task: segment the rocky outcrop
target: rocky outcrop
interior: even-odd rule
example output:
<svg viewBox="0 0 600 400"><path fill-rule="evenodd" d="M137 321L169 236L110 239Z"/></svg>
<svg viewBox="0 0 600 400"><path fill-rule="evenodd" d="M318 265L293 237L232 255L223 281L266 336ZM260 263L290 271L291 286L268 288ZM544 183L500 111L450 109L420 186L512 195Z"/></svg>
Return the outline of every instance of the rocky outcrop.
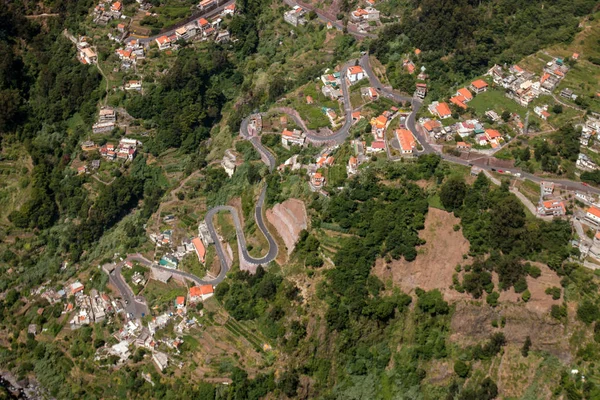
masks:
<svg viewBox="0 0 600 400"><path fill-rule="evenodd" d="M271 209L266 212L267 219L275 228L280 237L282 238L287 249L288 256L292 252L302 230L307 229L307 215L304 203L300 200L296 199L288 199L282 203L278 203Z"/></svg>

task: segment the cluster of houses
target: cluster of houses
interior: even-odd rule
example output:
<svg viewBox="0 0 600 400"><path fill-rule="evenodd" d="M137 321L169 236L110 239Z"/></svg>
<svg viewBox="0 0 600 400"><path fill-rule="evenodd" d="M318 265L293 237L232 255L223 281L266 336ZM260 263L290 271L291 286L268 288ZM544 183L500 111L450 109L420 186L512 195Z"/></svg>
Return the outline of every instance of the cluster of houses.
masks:
<svg viewBox="0 0 600 400"><path fill-rule="evenodd" d="M561 58L556 58L546 64L542 75L538 80L534 74L525 70L518 65L514 65L506 69L498 65L494 65L487 73L486 75L490 76L495 84L502 87L506 90L506 96L514 100L519 104L526 107L542 93L550 93L554 91L570 69Z"/></svg>
<svg viewBox="0 0 600 400"><path fill-rule="evenodd" d="M158 49L162 51L165 50L178 48L177 41L181 40L188 41L193 39L198 40L213 40L218 43L227 43L230 39L230 33L226 30L220 30L222 19L218 18L212 22L210 22L204 18L199 18L199 19L179 28L177 28L173 34L161 36L155 39ZM235 12L235 5L233 5L233 12Z"/></svg>
<svg viewBox="0 0 600 400"><path fill-rule="evenodd" d="M591 139L600 132L600 114L591 112L587 117L585 123L579 125L576 127L581 128L581 132L580 141L581 145L586 146L586 147L591 145Z"/></svg>
<svg viewBox="0 0 600 400"><path fill-rule="evenodd" d="M321 171L325 168L332 166L335 160L334 156L331 156L331 152L337 148L337 146L333 148L328 148L323 151L318 155L314 164L310 164L306 167L309 178L309 185L312 191L321 192L326 183L326 180Z"/></svg>
<svg viewBox="0 0 600 400"><path fill-rule="evenodd" d="M162 256L159 262L160 265L167 268L176 269L179 263L187 254L192 253L196 254L200 263L204 264L206 261L206 247L210 244L214 243L210 234L203 221L199 227L199 236L195 237L191 239L187 238L183 239L180 244L175 247L173 245L173 234L171 230L166 230L159 234L150 234L150 240L158 246L167 250L166 254Z"/></svg>
<svg viewBox="0 0 600 400"><path fill-rule="evenodd" d="M68 291L73 295L75 304L71 303L66 304L65 313L69 314L76 311L69 322L72 330L76 329L84 325L88 325L93 322L98 323L104 321L109 313L112 313L118 310L122 310L122 307L120 306L105 293L99 293L94 289L91 290L89 295L83 293L84 286L79 282L75 282L68 287Z"/></svg>
<svg viewBox="0 0 600 400"><path fill-rule="evenodd" d="M119 1L113 2L106 2L102 1L94 8L93 15L93 22L99 25L104 26L108 24L111 20L116 19L127 18L122 13L123 4Z"/></svg>
<svg viewBox="0 0 600 400"><path fill-rule="evenodd" d="M135 139L122 138L117 146L112 143L107 143L99 148L100 155L107 160L112 161L116 159L127 161L132 161L137 153L137 147L143 144Z"/></svg>
<svg viewBox="0 0 600 400"><path fill-rule="evenodd" d="M133 39L125 44L124 48L117 49L116 52L117 55L121 61L121 69L128 70L132 67L136 67L138 60L145 60L145 49L146 45L135 39ZM130 88L127 90L138 90L142 88L140 84L140 88Z"/></svg>
<svg viewBox="0 0 600 400"><path fill-rule="evenodd" d="M95 360L99 361L110 356L116 356L118 363L124 363L131 355L131 347L143 348L152 352L152 360L160 372L168 367L170 358L166 351L180 354L180 348L184 341L181 337L195 326L200 326L196 317L188 318L187 313L187 306L195 304L206 300L213 296L215 288L211 285L202 285L190 287L187 296L177 296L173 302L171 310L152 318L145 327L135 320L130 320L120 329L113 334L118 343L112 346L107 345L97 350ZM161 335L161 338L154 338L159 330L164 330L173 320L173 335ZM204 313L200 311L200 317Z"/></svg>
<svg viewBox="0 0 600 400"><path fill-rule="evenodd" d="M566 213L566 209L564 201L560 198L553 195L555 187L554 183L550 182L541 182L540 187L540 197L537 210L538 214L542 216L564 216Z"/></svg>
<svg viewBox="0 0 600 400"><path fill-rule="evenodd" d="M324 74L320 78L323 84L321 90L324 96L331 98L333 100L337 100L342 98L343 94L340 88L341 82L341 74L338 72L331 72L327 69Z"/></svg>
<svg viewBox="0 0 600 400"><path fill-rule="evenodd" d="M590 159L590 157L583 153L579 153L578 158L576 162L576 167L579 169L586 171L593 171L598 169L598 165Z"/></svg>

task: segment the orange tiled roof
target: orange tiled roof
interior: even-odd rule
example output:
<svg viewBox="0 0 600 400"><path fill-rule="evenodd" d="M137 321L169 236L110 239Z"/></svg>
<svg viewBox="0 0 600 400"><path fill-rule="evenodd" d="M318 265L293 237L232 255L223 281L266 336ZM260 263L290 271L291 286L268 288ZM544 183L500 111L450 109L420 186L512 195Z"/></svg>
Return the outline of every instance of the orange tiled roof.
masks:
<svg viewBox="0 0 600 400"><path fill-rule="evenodd" d="M204 245L200 238L196 237L192 240L192 244L196 250L199 255L200 255L201 259L204 259L206 252L205 246Z"/></svg>
<svg viewBox="0 0 600 400"><path fill-rule="evenodd" d="M487 82L481 79L474 81L471 83L476 89L480 89L484 88L488 86Z"/></svg>
<svg viewBox="0 0 600 400"><path fill-rule="evenodd" d="M412 150L415 146L415 140L412 134L409 130L405 129L397 129L396 132L400 145L403 150Z"/></svg>
<svg viewBox="0 0 600 400"><path fill-rule="evenodd" d="M466 88L462 88L458 90L457 93L464 97L467 101L472 99L473 97L473 96L470 91Z"/></svg>
<svg viewBox="0 0 600 400"><path fill-rule="evenodd" d="M363 70L361 66L352 66L349 68L349 72L354 75L355 74L363 73Z"/></svg>
<svg viewBox="0 0 600 400"><path fill-rule="evenodd" d="M451 112L449 107L447 103L443 102L437 105L436 110L440 117L448 115L451 115Z"/></svg>
<svg viewBox="0 0 600 400"><path fill-rule="evenodd" d="M587 213L591 214L598 218L600 218L600 209L594 206L591 206L587 211Z"/></svg>

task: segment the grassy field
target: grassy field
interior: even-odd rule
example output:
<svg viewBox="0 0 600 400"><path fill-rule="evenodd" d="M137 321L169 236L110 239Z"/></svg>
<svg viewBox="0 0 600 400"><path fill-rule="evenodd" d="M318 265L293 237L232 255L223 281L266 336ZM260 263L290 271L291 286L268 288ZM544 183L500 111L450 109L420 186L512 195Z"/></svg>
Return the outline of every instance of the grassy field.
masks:
<svg viewBox="0 0 600 400"><path fill-rule="evenodd" d="M474 108L479 116L483 116L487 110L493 110L500 115L506 110L512 113L516 113L522 117L520 118L525 118L526 113L526 109L518 104L513 100L506 97L503 92L499 90L490 89L487 91L475 96L473 100L469 102L469 107Z"/></svg>
<svg viewBox="0 0 600 400"><path fill-rule="evenodd" d="M24 148L14 145L3 148L0 154L0 225L8 224L8 215L14 210L19 209L29 196L29 189L30 181L28 177L33 166L30 158Z"/></svg>
<svg viewBox="0 0 600 400"><path fill-rule="evenodd" d="M341 109L338 102L324 96L321 91L322 83L311 82L301 88L288 97L290 103L289 106L297 110L309 129L316 129L330 126L330 122L328 118L322 111L322 107L332 108L340 116ZM307 104L306 99L307 95L313 97L313 104Z"/></svg>
<svg viewBox="0 0 600 400"><path fill-rule="evenodd" d="M177 296L185 296L187 293L187 289L179 284L175 280L170 280L167 284L154 280L150 280L146 286L143 292L150 308L157 306L165 309L172 305Z"/></svg>
<svg viewBox="0 0 600 400"><path fill-rule="evenodd" d="M181 270L189 272L197 276L201 277L205 276L206 272L205 266L201 264L195 252L188 254L181 260L179 267Z"/></svg>

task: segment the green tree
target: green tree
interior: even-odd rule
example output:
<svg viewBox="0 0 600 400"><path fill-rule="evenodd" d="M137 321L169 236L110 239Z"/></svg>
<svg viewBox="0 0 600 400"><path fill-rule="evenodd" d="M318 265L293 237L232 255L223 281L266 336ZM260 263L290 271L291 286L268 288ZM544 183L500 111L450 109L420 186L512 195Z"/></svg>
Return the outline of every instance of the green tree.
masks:
<svg viewBox="0 0 600 400"><path fill-rule="evenodd" d="M521 349L521 353L523 357L528 357L529 352L532 344L530 336L528 335Z"/></svg>
<svg viewBox="0 0 600 400"><path fill-rule="evenodd" d="M466 378L468 375L470 371L470 366L464 362L460 360L459 360L454 363L454 371L458 376L462 378Z"/></svg>
<svg viewBox="0 0 600 400"><path fill-rule="evenodd" d="M454 176L450 178L442 185L440 193L440 199L444 207L449 211L453 211L458 209L461 207L466 194L466 185L463 179L457 176Z"/></svg>

